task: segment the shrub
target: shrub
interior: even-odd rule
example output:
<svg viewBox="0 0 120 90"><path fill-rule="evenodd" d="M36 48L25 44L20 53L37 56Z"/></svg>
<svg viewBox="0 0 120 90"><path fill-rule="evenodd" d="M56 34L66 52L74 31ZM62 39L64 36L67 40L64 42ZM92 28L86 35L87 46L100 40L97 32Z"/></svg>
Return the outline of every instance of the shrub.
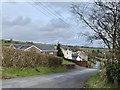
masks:
<svg viewBox="0 0 120 90"><path fill-rule="evenodd" d="M115 79L116 80L120 83L120 64L119 63L115 63L113 64L109 64L106 69L106 73L108 78L108 81L113 83Z"/></svg>
<svg viewBox="0 0 120 90"><path fill-rule="evenodd" d="M55 67L57 67L59 64L60 66L63 61L63 59L59 57L57 57L56 58L52 56L50 56L49 55L48 60L49 65L47 66L52 67L50 66ZM57 60L55 59L57 58Z"/></svg>
<svg viewBox="0 0 120 90"><path fill-rule="evenodd" d="M34 52L26 51L18 50L10 48L3 47L2 50L3 55L2 66L5 67L29 67L44 66L60 66L62 63L62 59L51 55L48 55Z"/></svg>

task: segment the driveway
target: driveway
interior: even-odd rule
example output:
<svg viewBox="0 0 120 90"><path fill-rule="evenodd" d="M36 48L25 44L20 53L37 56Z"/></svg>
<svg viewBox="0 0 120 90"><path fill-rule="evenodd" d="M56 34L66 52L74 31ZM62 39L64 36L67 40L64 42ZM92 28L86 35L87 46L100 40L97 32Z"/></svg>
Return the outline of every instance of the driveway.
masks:
<svg viewBox="0 0 120 90"><path fill-rule="evenodd" d="M37 76L33 76L21 78L17 78L6 80L2 80L2 88L82 88L84 87L84 83L90 78L90 76L98 72L100 70L94 69L89 69L78 66L75 67L77 68L64 73L60 73L47 75Z"/></svg>

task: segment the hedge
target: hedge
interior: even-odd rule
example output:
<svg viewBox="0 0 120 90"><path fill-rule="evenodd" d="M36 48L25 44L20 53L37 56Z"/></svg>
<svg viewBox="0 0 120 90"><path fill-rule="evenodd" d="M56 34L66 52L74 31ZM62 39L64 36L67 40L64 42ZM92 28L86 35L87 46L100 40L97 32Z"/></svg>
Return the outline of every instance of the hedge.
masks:
<svg viewBox="0 0 120 90"><path fill-rule="evenodd" d="M3 57L2 62L2 66L5 67L32 67L43 66L56 67L62 65L62 58L60 58L55 56L43 54L34 52L26 51L18 50L11 48L3 47L2 50L2 55Z"/></svg>
<svg viewBox="0 0 120 90"><path fill-rule="evenodd" d="M108 65L106 69L107 70L106 73L108 78L108 82L112 82L113 84L114 80L117 80L120 85L120 63L115 63L113 64L108 64Z"/></svg>

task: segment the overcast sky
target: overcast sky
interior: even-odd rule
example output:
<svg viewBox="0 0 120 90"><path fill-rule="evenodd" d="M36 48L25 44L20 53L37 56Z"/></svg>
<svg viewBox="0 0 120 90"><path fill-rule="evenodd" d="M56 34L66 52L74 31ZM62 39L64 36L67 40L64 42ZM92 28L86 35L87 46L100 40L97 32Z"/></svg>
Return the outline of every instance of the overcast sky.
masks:
<svg viewBox="0 0 120 90"><path fill-rule="evenodd" d="M68 45L91 46L99 47L104 45L101 45L101 42L94 42L94 44L91 44L85 40L85 37L78 37L77 33L85 32L89 28L84 28L84 25L81 23L76 23L75 18L71 12L71 7L70 9L71 2L66 2L68 3L63 2L59 2L43 3L32 3L19 2L15 3L3 3L2 6L2 23L3 21L2 27L3 25L2 34L2 38L4 39L8 39L12 38L14 40L27 41L31 41L40 43L55 44L58 42L59 42L62 44Z"/></svg>

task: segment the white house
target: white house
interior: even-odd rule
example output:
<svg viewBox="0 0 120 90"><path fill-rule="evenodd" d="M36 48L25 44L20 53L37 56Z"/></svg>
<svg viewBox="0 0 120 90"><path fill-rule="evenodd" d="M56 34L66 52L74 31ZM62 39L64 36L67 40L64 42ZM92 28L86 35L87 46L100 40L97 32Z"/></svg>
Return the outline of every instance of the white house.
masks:
<svg viewBox="0 0 120 90"><path fill-rule="evenodd" d="M64 58L68 59L72 59L72 51L68 48L70 47L64 46L62 44L61 49L64 55Z"/></svg>
<svg viewBox="0 0 120 90"><path fill-rule="evenodd" d="M83 59L87 60L88 59L88 55L83 51L77 51L78 55Z"/></svg>
<svg viewBox="0 0 120 90"><path fill-rule="evenodd" d="M72 50L68 47L63 45L62 44L61 49L64 55L64 58L69 59L80 61L87 60L88 59L88 55L83 51L72 52Z"/></svg>
<svg viewBox="0 0 120 90"><path fill-rule="evenodd" d="M82 61L83 61L83 60L77 52L73 52L72 57L73 60Z"/></svg>

